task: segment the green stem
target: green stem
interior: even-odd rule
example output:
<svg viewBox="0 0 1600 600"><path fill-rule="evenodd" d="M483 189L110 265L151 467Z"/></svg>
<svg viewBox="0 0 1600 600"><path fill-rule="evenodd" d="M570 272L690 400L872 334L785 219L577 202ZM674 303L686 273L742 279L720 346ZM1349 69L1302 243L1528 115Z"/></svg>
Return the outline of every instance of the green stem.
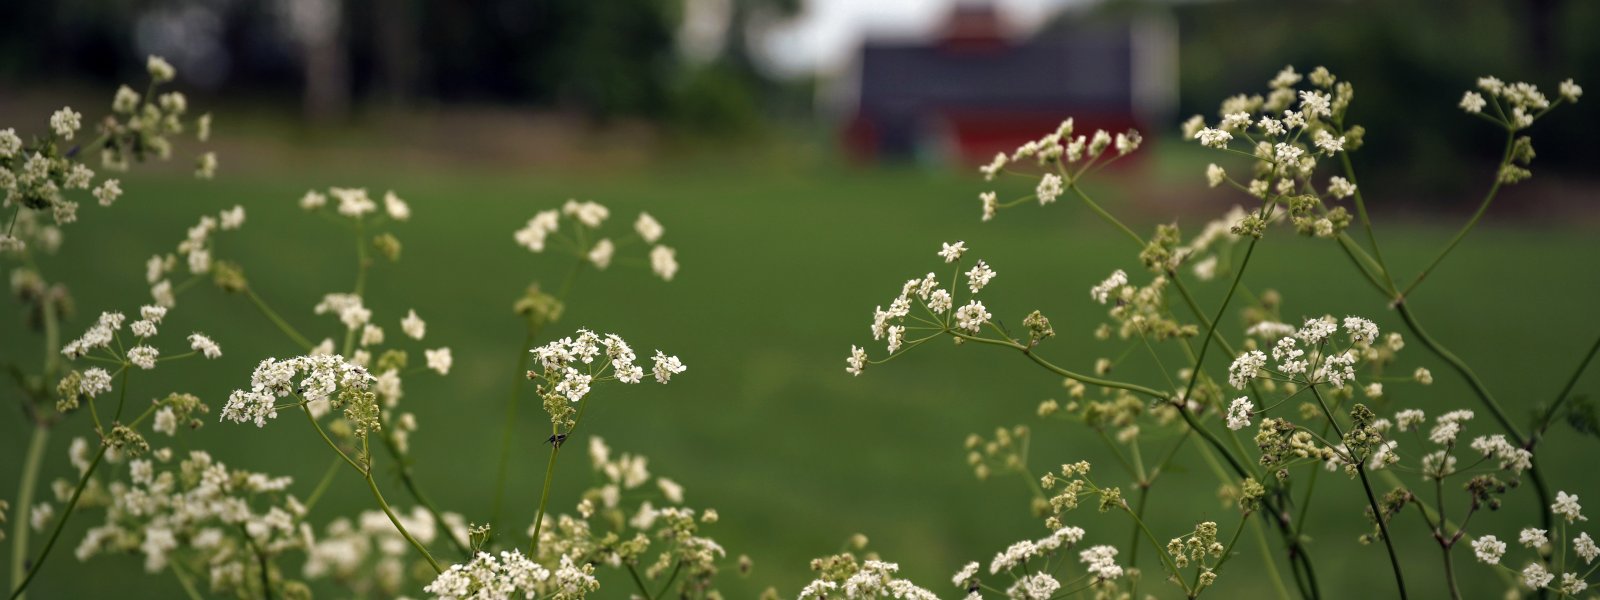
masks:
<svg viewBox="0 0 1600 600"><path fill-rule="evenodd" d="M1143 238L1103 208L1082 191L1075 180L1070 186L1077 196L1094 212L1101 218L1118 229L1129 237L1142 248L1146 243Z"/></svg>
<svg viewBox="0 0 1600 600"><path fill-rule="evenodd" d="M24 466L18 496L13 514L11 580L14 585L25 577L25 558L28 552L30 529L28 525L39 472L50 431L48 427L36 423L31 434L27 452L24 459Z"/></svg>
<svg viewBox="0 0 1600 600"><path fill-rule="evenodd" d="M255 542L251 539L247 529L241 524L240 531L246 540L249 547L257 559L260 572L260 581L262 589L262 598L265 600L271 600L272 596L270 565L266 555Z"/></svg>
<svg viewBox="0 0 1600 600"><path fill-rule="evenodd" d="M379 506L399 532L423 557L437 573L442 573L443 569L426 548L412 536L398 518L384 498L373 477L370 466L363 466L352 459L330 438L311 413L307 404L302 400L301 407L308 420L328 446L348 464L362 474ZM371 453L365 453L369 461Z"/></svg>
<svg viewBox="0 0 1600 600"><path fill-rule="evenodd" d="M431 555L427 549L410 534L389 505L385 501L369 469L366 473L365 479L378 504L399 532L423 557L437 573L442 573L444 569Z"/></svg>
<svg viewBox="0 0 1600 600"><path fill-rule="evenodd" d="M537 336L537 328L530 323L519 351L515 371L515 378L502 422L502 435L497 476L490 519L491 532L496 531L501 520L505 490L508 479L509 466L517 411L522 389L527 378L526 373L531 355L530 349Z"/></svg>
<svg viewBox="0 0 1600 600"><path fill-rule="evenodd" d="M1168 569L1174 579L1184 590L1186 594L1192 596L1192 592L1188 584L1184 582L1180 571L1165 552L1164 548L1147 528L1141 518L1129 509L1124 500L1122 506L1123 510L1132 518L1138 529L1153 546L1161 559L1164 567Z"/></svg>
<svg viewBox="0 0 1600 600"><path fill-rule="evenodd" d="M448 525L439 511L423 492L416 481L409 464L409 457L401 452L393 437L386 432L379 433L391 457L396 463L398 472L404 486L413 499L427 511L445 532L445 536L463 557L470 560L473 556L472 550L468 547L468 543L458 539Z"/></svg>
<svg viewBox="0 0 1600 600"><path fill-rule="evenodd" d="M81 477L60 517L56 522L51 534L39 555L23 578L16 584L10 597L13 600L22 598L27 587L38 573L48 557L70 517L77 505L82 493L94 472L102 461L109 446L102 443L99 450ZM19 515L20 520L27 520L26 515Z"/></svg>
<svg viewBox="0 0 1600 600"><path fill-rule="evenodd" d="M1442 546L1445 574L1448 585L1450 596L1453 600L1461 600L1461 596L1454 572L1453 561L1451 551L1451 546Z"/></svg>
<svg viewBox="0 0 1600 600"><path fill-rule="evenodd" d="M632 580L644 599L649 600L651 597L644 583L640 577L635 567L632 563L627 563L626 566Z"/></svg>
<svg viewBox="0 0 1600 600"><path fill-rule="evenodd" d="M188 574L177 562L172 562L171 567L172 571L178 580L186 595L191 600L203 600L203 596L201 595Z"/></svg>
<svg viewBox="0 0 1600 600"><path fill-rule="evenodd" d="M365 473L366 469L348 456L328 435L325 430L321 427L305 402L304 401L300 404L308 420L328 447L334 451L343 461L359 472Z"/></svg>
<svg viewBox="0 0 1600 600"><path fill-rule="evenodd" d="M1400 295L1401 299L1408 298L1413 290L1440 264L1478 223L1491 205L1502 185L1501 173L1510 162L1515 139L1515 131L1508 131L1502 160L1494 175L1495 179L1490 189L1474 214L1432 261L1428 264L1404 290Z"/></svg>
<svg viewBox="0 0 1600 600"><path fill-rule="evenodd" d="M1241 515L1239 524L1226 546L1219 560L1211 569L1213 573L1219 572L1223 565L1225 565L1233 555L1233 551L1249 519L1250 515L1247 511ZM1202 570L1197 569L1192 587L1193 592L1190 598L1198 596L1202 589L1199 581Z"/></svg>
<svg viewBox="0 0 1600 600"><path fill-rule="evenodd" d="M1263 560L1266 564L1268 577L1282 600L1288 600L1290 595L1276 566L1276 561L1272 558L1273 553L1260 520L1253 522L1252 528L1262 553Z"/></svg>
<svg viewBox="0 0 1600 600"><path fill-rule="evenodd" d="M1169 395L1150 388L1130 383L1111 380L1080 374L1057 366L1034 353L1030 347L1011 341L979 337L951 330L950 334L963 340L1011 348L1022 353L1035 363L1058 375L1077 380L1086 384L1109 388L1122 389L1142 394L1156 399L1165 400L1170 399Z"/></svg>
<svg viewBox="0 0 1600 600"><path fill-rule="evenodd" d="M246 295L264 316L274 323L280 330L296 344L307 351L315 346L295 329L275 311L269 307L251 287L247 286L243 289Z"/></svg>
<svg viewBox="0 0 1600 600"><path fill-rule="evenodd" d="M1379 508L1363 463L1365 461L1356 463L1357 471L1369 503L1374 512L1374 518L1378 525L1383 538L1401 599L1405 599L1407 595L1401 567L1386 523L1386 519Z"/></svg>
<svg viewBox="0 0 1600 600"><path fill-rule="evenodd" d="M1377 501L1365 469L1365 457L1359 457L1351 453L1348 457L1355 467L1369 503L1374 519L1378 526L1385 545L1399 592L1400 598L1405 599L1407 594L1402 571L1386 522L1387 520ZM1339 438L1343 440L1343 434L1334 415L1317 389L1316 384L1308 384L1323 413Z"/></svg>
<svg viewBox="0 0 1600 600"><path fill-rule="evenodd" d="M309 513L330 486L338 471L341 460L336 457L330 463L323 476L306 501L304 505L305 510Z"/></svg>
<svg viewBox="0 0 1600 600"><path fill-rule="evenodd" d="M1396 304L1399 314L1416 338L1464 378L1485 407L1518 446L1528 447L1528 440L1515 425L1478 376L1465 362L1430 336L1421 326L1407 304L1403 301ZM1530 478L1534 480L1535 489L1540 499L1542 529L1550 530L1553 523L1553 517L1548 507L1551 503L1548 488L1545 484L1537 464L1537 454L1532 460L1534 464L1529 470Z"/></svg>
<svg viewBox="0 0 1600 600"><path fill-rule="evenodd" d="M1144 515L1149 493L1149 487L1142 479L1138 484L1138 493L1133 514L1136 520L1141 520ZM1132 534L1129 546L1129 565L1135 568L1138 566L1139 532L1136 527L1131 533Z"/></svg>
<svg viewBox="0 0 1600 600"><path fill-rule="evenodd" d="M1346 176L1354 188L1354 202L1360 219L1372 248L1375 261L1380 267L1379 272L1390 290L1396 287L1382 257L1381 251L1376 237L1365 205L1363 191L1357 180L1348 152L1339 152L1341 163Z"/></svg>
<svg viewBox="0 0 1600 600"><path fill-rule="evenodd" d="M355 237L357 256L357 272L354 293L357 297L363 297L366 285L368 268L371 262L369 258L365 241L365 222L357 219L355 229ZM345 338L341 347L343 356L351 356L355 346L358 332L358 328L349 328L346 333Z"/></svg>
<svg viewBox="0 0 1600 600"><path fill-rule="evenodd" d="M655 595L649 598L658 599L664 596L681 571L684 564L685 563L679 560L663 586Z"/></svg>
<svg viewBox="0 0 1600 600"><path fill-rule="evenodd" d="M1561 407L1570 396L1573 390L1588 366L1600 351L1600 337L1595 342L1580 362L1574 372L1557 395L1551 406L1538 421L1527 442L1527 449L1531 451L1536 444L1540 441Z"/></svg>
<svg viewBox="0 0 1600 600"><path fill-rule="evenodd" d="M1210 346L1210 342L1232 299L1237 290L1258 242L1260 238L1252 238L1246 248L1246 252L1222 302L1201 340L1200 349L1186 389L1179 401L1186 402L1191 398L1204 363L1204 359Z"/></svg>
<svg viewBox="0 0 1600 600"><path fill-rule="evenodd" d="M103 437L106 432L100 431L102 438L99 451L87 470L83 473L75 490L64 509L39 557L33 564L26 575L17 583L11 598L15 600L21 598L26 587L36 575L53 548L62 530L74 511L84 488L106 453L108 446ZM121 371L119 396L115 418L119 419L125 405L127 395L129 371L125 369ZM156 405L152 404L128 426L135 430L141 422L155 411ZM21 514L22 521L27 518L27 514ZM25 550L17 556L25 556ZM93 402L91 398L90 403L92 408Z"/></svg>
<svg viewBox="0 0 1600 600"><path fill-rule="evenodd" d="M537 560L537 553L543 522L543 517L546 511L547 505L552 484L556 460L561 445L552 440L552 448L545 473L540 500L536 515L534 531L532 536L530 558Z"/></svg>

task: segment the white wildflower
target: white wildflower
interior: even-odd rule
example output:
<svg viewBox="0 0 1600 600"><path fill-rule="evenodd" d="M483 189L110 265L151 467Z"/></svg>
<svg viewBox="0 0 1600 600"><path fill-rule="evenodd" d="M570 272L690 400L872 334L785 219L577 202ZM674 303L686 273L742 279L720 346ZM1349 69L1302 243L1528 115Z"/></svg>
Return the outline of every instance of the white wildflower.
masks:
<svg viewBox="0 0 1600 600"><path fill-rule="evenodd" d="M427 368L437 371L441 375L447 375L453 363L452 353L449 347L442 347L437 349L425 350L425 355Z"/></svg>
<svg viewBox="0 0 1600 600"><path fill-rule="evenodd" d="M661 238L664 233L664 228L656 219L646 212L641 212L638 217L634 225L634 229L647 244L654 244Z"/></svg>
<svg viewBox="0 0 1600 600"><path fill-rule="evenodd" d="M1556 500L1550 507L1552 512L1565 518L1568 523L1588 520L1581 513L1581 507L1578 502L1579 498L1577 495L1567 493L1559 490Z"/></svg>
<svg viewBox="0 0 1600 600"><path fill-rule="evenodd" d="M1474 540L1471 545L1478 560L1487 564L1499 564L1508 546L1493 535L1485 535Z"/></svg>
<svg viewBox="0 0 1600 600"><path fill-rule="evenodd" d="M974 300L956 311L955 315L957 320L958 327L974 334L978 333L982 325L993 317L985 308L982 302Z"/></svg>
<svg viewBox="0 0 1600 600"><path fill-rule="evenodd" d="M1232 430L1238 430L1250 425L1251 421L1252 411L1254 407L1253 403L1248 400L1248 397L1241 397L1232 401L1227 412L1226 423L1228 428Z"/></svg>
<svg viewBox="0 0 1600 600"><path fill-rule="evenodd" d="M417 315L414 309L409 309L407 315L401 321L402 331L408 336L414 339L419 340L423 339L426 332L426 322Z"/></svg>
<svg viewBox="0 0 1600 600"><path fill-rule="evenodd" d="M671 282L679 268L678 263L675 258L675 249L666 246L658 245L653 248L650 254L650 258L653 272L665 281Z"/></svg>

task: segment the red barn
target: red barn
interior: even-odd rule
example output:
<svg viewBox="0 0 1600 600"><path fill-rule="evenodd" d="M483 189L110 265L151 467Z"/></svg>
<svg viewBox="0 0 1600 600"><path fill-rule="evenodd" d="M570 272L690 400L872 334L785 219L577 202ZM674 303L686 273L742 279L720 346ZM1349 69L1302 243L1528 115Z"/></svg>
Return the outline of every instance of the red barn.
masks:
<svg viewBox="0 0 1600 600"><path fill-rule="evenodd" d="M961 5L953 11L940 32L927 42L867 41L863 46L853 76L852 106L843 139L850 154L862 160L922 158L978 164L1055 129L1065 117L1074 117L1079 131L1101 128L1114 133L1170 120L1174 102L1176 51L1173 26L1154 20L1129 20L1073 24L1064 22L1021 40L1008 36L994 7Z"/></svg>

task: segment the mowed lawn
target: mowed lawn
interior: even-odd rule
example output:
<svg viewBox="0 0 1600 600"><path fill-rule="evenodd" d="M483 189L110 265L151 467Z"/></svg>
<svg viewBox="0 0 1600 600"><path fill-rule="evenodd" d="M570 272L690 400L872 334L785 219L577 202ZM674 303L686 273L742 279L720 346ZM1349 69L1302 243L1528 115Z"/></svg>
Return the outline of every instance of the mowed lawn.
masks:
<svg viewBox="0 0 1600 600"><path fill-rule="evenodd" d="M651 471L684 483L690 506L718 508L722 521L706 530L734 554L749 554L756 566L749 578L725 577L727 598L749 598L770 584L790 597L809 579L808 558L837 551L849 534L865 533L876 551L932 590L955 597L948 575L969 560L986 561L1012 541L1045 534L1028 512L1028 491L1015 476L978 482L964 462L966 435L1025 422L1037 432L1030 464L1040 471L1078 459L1094 460L1099 484L1128 484L1093 431L1032 416L1041 399L1062 397L1061 381L1014 354L988 347L933 344L853 378L843 371L852 342L882 353L868 332L873 306L888 303L904 280L937 269L939 242L962 240L1000 274L983 293L992 313L1018 331L1023 315L1042 309L1060 334L1040 351L1067 367L1088 371L1098 357L1120 358L1115 376L1165 388L1152 362L1120 341L1095 341L1090 333L1106 316L1086 291L1117 267L1146 282L1133 246L1069 198L1048 207L1025 206L980 224L976 196L985 184L965 173L682 162L640 169L502 170L373 165L341 173L318 167L222 174L209 184L170 174L127 177L126 195L113 209L85 206L62 254L47 261L48 276L70 282L80 314L64 330L72 337L100 310L133 311L147 298L142 265L151 254L170 251L200 215L243 204L250 214L243 230L218 234L217 258L238 262L263 298L314 339L341 334L337 320L310 311L324 293L351 290L355 261L349 232L295 206L305 190L333 185L395 190L412 204L415 218L392 229L405 245L401 261L372 271L368 304L394 340L407 308L428 319L427 347L451 346L456 366L447 378L422 373L409 379L402 407L417 414L422 428L411 438L419 478L441 508L481 522L489 513L502 418L523 339L511 302L533 281L555 287L573 259L557 254L534 255L513 243L512 233L536 212L575 196L611 206L613 235L625 235L639 209L662 221L683 269L670 284L649 277L638 245L606 271L581 274L556 333L586 328L622 334L643 355L657 348L681 356L689 369L669 386L602 387L580 435L602 435L615 450L649 455ZM1414 297L1412 305L1433 334L1468 360L1519 419L1553 396L1599 328L1600 274L1586 264L1598 251L1593 230L1495 225L1491 222L1472 236ZM133 376L130 402L177 390L198 393L216 411L260 359L297 350L244 300L202 284L181 297L166 330L210 332L226 353L215 362L185 361ZM1250 290L1282 292L1286 317L1367 314L1388 330L1402 325L1332 245L1274 229L1257 250L1245 282ZM1393 593L1382 549L1355 543L1365 525L1359 483L1325 473L1308 535L1329 598ZM300 419L283 418L263 428L211 422L176 449L204 448L231 465L295 476L298 494L307 495L330 462L328 451ZM137 557L101 557L79 566L70 553L97 511L78 514L32 597L175 596L171 577L140 578ZM1151 525L1158 537L1185 534L1200 520L1217 520L1227 532L1239 517L1216 500L1217 481L1197 454L1185 453L1152 493ZM518 418L509 521L519 537L536 506L549 426L536 402L526 402ZM1430 366L1439 382L1430 388L1391 383L1387 409L1478 407L1461 382L1413 339L1402 354L1401 371ZM1600 490L1583 458L1595 454L1595 443L1559 426L1542 455L1553 485L1599 501ZM1410 274L1436 251L1462 217L1379 226L1386 257ZM1439 590L1440 555L1411 511L1396 529L1414 591ZM1268 592L1253 536L1219 579L1219 598ZM361 481L344 472L311 517L317 524L373 506ZM0 421L0 489L12 497L27 433L17 417ZM1531 489L1514 490L1500 514L1473 520L1504 538L1534 521ZM567 512L590 479L582 452L563 454L552 505ZM1127 546L1130 524L1086 506L1067 520L1089 530L1089 541ZM38 340L11 315L0 322L5 361L37 362ZM66 445L90 429L77 414L51 437L47 478L67 475ZM1468 589L1500 589L1500 579L1459 548L1455 560ZM1214 310L1225 286L1191 281L1207 311ZM397 481L385 475L390 502L410 507ZM1490 418L1481 411L1468 434L1490 433ZM1229 310L1224 332L1239 337L1238 311ZM1213 352L1206 367L1223 374L1228 358ZM1150 574L1159 568L1146 547L1140 565ZM1460 516L1466 496L1452 491L1452 513ZM1122 199L1107 189L1101 198L1116 211ZM604 596L625 598L626 588L613 584ZM1199 219L1183 219L1186 234L1200 230ZM319 597L343 597L335 588L319 588ZM1579 387L1592 396L1600 376ZM299 556L281 562L294 575Z"/></svg>

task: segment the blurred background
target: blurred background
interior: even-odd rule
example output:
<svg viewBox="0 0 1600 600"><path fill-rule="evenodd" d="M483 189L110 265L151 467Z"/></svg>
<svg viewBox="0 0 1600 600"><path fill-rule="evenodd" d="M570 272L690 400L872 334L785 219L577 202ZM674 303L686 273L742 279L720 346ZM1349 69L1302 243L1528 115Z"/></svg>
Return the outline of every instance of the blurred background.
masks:
<svg viewBox="0 0 1600 600"><path fill-rule="evenodd" d="M218 257L239 262L264 297L315 340L339 326L310 312L323 293L348 290L354 269L344 231L301 214L294 203L305 190L338 186L396 190L417 215L397 228L405 258L375 271L367 303L389 324L413 307L429 321L429 344L455 348L451 376L410 380L404 405L422 422L412 441L418 476L442 509L486 519L503 412L522 338L512 303L530 283L556 284L572 259L527 253L510 236L529 216L574 197L608 204L618 230L644 209L661 220L684 268L670 284L625 265L581 278L557 331L589 327L682 356L690 371L672 384L603 397L589 423L617 449L650 455L652 471L686 484L689 504L721 511L711 536L756 562L751 576L726 579L728 598L750 597L771 584L790 597L811 577L805 563L859 531L907 574L940 593L954 569L1042 531L1027 511L1029 492L1014 480L976 481L960 447L967 434L1022 423L1035 427L1032 466L1111 458L1089 430L1033 417L1039 400L1064 397L1059 381L1015 357L983 348L931 346L853 379L842 372L849 345L869 340L870 309L934 266L939 242L961 239L998 271L990 310L1008 321L1042 309L1061 335L1046 349L1057 363L1084 370L1106 356L1125 379L1157 381L1161 374L1122 345L1089 337L1105 315L1083 292L1117 267L1139 273L1134 249L1073 202L1013 210L980 224L977 193L990 189L971 166L1075 117L1081 128L1141 129L1147 147L1089 184L1093 193L1141 231L1175 219L1190 233L1244 197L1206 187L1202 169L1219 156L1177 139L1178 122L1240 92L1259 93L1282 66L1327 67L1357 90L1350 118L1370 130L1355 160L1389 260L1404 274L1420 269L1478 204L1504 139L1454 106L1479 75L1534 82L1550 93L1562 78L1600 88L1600 3L1564 0L1099 1L1087 0L492 0L477 2L406 0L59 0L0 3L0 126L43 132L50 112L68 103L91 119L106 111L117 84L140 84L147 53L169 59L193 110L215 113L216 181L194 181L183 159L122 177L126 196L113 208L85 207L44 271L72 286L80 312L64 328L73 336L102 310L132 310L144 299L143 260L171 248L199 215L242 204L250 214L245 230L219 240ZM1600 115L1588 97L1536 125L1534 179L1505 190L1482 226L1411 302L1432 331L1471 363L1520 420L1551 400L1600 325L1591 308L1600 288L1595 135ZM193 391L217 409L261 357L291 353L292 345L241 299L207 288L185 296L171 320L213 334L226 351L220 362L159 369L134 392ZM1286 317L1359 314L1395 330L1401 323L1330 245L1279 233L1252 266L1247 285L1284 294ZM1391 591L1382 551L1354 542L1364 527L1358 485L1330 478L1311 545L1333 598ZM232 465L294 476L309 491L326 467L325 447L305 428L276 422L265 429L211 423L190 439ZM138 558L96 558L81 570L67 551L54 557L34 588L34 597L175 596L175 580L138 577ZM1186 456L1153 497L1153 528L1174 536L1204 519L1234 522L1203 462ZM1433 368L1438 384L1390 390L1390 409L1476 406L1462 383L1413 343L1401 366ZM542 473L541 413L522 410L512 521L531 519ZM1576 456L1593 456L1595 439L1558 427L1544 454L1554 487L1600 497ZM1421 581L1436 581L1436 547L1420 524L1407 519L1397 534ZM38 340L19 315L0 319L0 352L8 362L34 361ZM1532 494L1520 489L1482 526L1505 537L1534 520ZM340 478L313 523L371 507L357 479ZM560 469L553 504L567 511L588 479L577 454ZM52 436L47 478L68 475L67 442L90 431L79 418ZM1126 522L1083 514L1092 541L1124 544ZM1242 567L1218 581L1225 595L1265 593L1266 583ZM20 458L28 431L20 418L0 422L0 452ZM1502 578L1468 564L1461 579L1499 591ZM93 519L80 515L65 537L69 551ZM0 482L15 482L20 460L1 460ZM1213 283L1199 300L1213 307L1223 292Z"/></svg>

